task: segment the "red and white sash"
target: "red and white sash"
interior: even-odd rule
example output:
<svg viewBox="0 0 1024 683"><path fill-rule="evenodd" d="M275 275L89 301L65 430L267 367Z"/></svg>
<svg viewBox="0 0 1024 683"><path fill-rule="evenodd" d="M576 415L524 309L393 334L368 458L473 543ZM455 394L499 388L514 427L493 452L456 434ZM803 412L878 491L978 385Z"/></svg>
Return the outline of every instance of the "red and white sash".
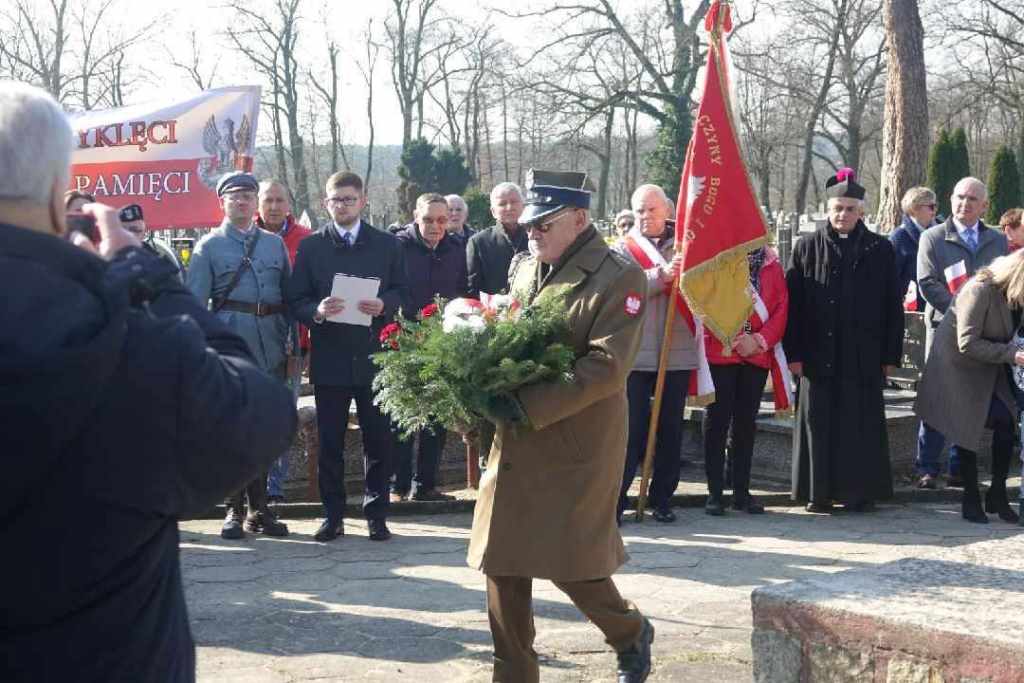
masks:
<svg viewBox="0 0 1024 683"><path fill-rule="evenodd" d="M791 414L793 407L793 378L781 343L777 343L771 351L770 372L771 374L776 416ZM762 326L767 323L769 316L767 308L758 292L753 292L754 311L761 320Z"/></svg>
<svg viewBox="0 0 1024 683"><path fill-rule="evenodd" d="M696 343L698 364L696 372L691 374L688 395L694 397L693 402L699 405L706 405L714 402L715 391L705 348L703 325L700 319L693 316L681 294L676 297L678 315L682 315ZM663 267L667 265L665 259L648 238L644 236L638 226L633 226L624 239L624 244L636 262L646 270L656 267Z"/></svg>

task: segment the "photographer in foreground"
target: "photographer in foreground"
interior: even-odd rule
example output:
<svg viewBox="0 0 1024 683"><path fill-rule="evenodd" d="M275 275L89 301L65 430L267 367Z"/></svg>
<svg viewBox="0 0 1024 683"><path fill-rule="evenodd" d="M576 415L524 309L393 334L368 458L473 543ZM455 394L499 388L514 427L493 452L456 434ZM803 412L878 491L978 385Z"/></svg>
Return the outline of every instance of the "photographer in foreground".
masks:
<svg viewBox="0 0 1024 683"><path fill-rule="evenodd" d="M96 221L92 238L75 232L67 242L63 194L69 180L72 131L58 104L44 90L4 80L0 90L0 242L0 282L7 294L0 305L0 453L4 474L0 481L0 536L11 551L0 582L0 681L194 681L194 648L187 619L178 554L178 518L208 508L267 466L289 443L297 422L288 389L256 368L244 342L208 313L176 280L174 269L140 247L139 240L123 229L113 209L88 203L81 210Z"/></svg>

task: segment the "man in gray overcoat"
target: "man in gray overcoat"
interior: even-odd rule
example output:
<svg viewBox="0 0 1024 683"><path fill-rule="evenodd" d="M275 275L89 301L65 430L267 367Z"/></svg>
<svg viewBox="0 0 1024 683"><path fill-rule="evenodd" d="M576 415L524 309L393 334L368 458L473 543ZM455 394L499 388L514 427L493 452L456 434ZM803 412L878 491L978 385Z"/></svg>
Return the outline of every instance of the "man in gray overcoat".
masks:
<svg viewBox="0 0 1024 683"><path fill-rule="evenodd" d="M951 198L952 215L943 223L932 227L921 233L918 255L917 272L919 292L925 300L926 356L930 353L934 333L952 302L955 290L978 270L1007 252L1007 241L1001 231L987 227L980 219L988 205L987 187L980 180L966 176L955 185ZM945 443L944 436L922 420L919 430L916 466L921 477L919 487L934 488L936 479L941 475L940 455ZM956 445L949 445L949 482L954 485L960 485L958 452Z"/></svg>
<svg viewBox="0 0 1024 683"><path fill-rule="evenodd" d="M245 340L262 370L285 381L287 376L287 359L292 327L283 300L284 285L290 274L290 263L286 247L281 237L258 228L254 221L257 204L258 183L251 174L234 171L222 177L216 189L225 217L220 227L213 230L197 243L188 272L188 287L202 303L208 303L217 316ZM287 535L288 530L266 506L266 472L245 487L248 503L248 514L243 521L245 530L277 536ZM242 491L238 493L227 501L227 514L221 534L225 539L243 538Z"/></svg>

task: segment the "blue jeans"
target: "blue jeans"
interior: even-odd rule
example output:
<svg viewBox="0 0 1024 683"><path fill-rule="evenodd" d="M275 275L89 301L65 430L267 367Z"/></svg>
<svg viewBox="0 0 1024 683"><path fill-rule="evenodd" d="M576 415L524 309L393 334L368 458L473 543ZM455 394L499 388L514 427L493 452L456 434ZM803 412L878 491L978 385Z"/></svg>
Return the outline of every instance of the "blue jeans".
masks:
<svg viewBox="0 0 1024 683"><path fill-rule="evenodd" d="M267 481L267 496L284 497L283 485L287 478L289 466L289 459L290 451L285 451L280 457L273 462L268 472ZM293 399L297 402L299 395L301 381L301 377L286 378L286 383L293 393Z"/></svg>
<svg viewBox="0 0 1024 683"><path fill-rule="evenodd" d="M920 425L918 437L918 452L916 462L916 467L919 474L924 475L938 476L941 472L940 456L945 444L945 437L935 429L922 421ZM949 476L960 476L960 461L958 449L954 443L949 446Z"/></svg>

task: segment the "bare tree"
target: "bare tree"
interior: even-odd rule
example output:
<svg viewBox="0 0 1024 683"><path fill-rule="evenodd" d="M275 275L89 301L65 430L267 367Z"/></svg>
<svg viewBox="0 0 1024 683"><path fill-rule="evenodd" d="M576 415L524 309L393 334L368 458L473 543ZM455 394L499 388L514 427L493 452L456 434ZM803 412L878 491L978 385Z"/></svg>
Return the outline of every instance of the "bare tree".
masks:
<svg viewBox="0 0 1024 683"><path fill-rule="evenodd" d="M300 214L310 208L309 188L303 137L300 130L301 112L301 74L296 50L300 31L300 0L274 0L270 4L273 11L264 12L243 0L232 0L230 8L238 17L237 25L227 29L226 34L234 46L256 70L265 76L270 84L270 100L264 100L264 106L270 108L272 125L278 150L278 162L281 179L289 188L296 214ZM286 132L288 139L287 153L291 174L290 180L285 160L284 138Z"/></svg>
<svg viewBox="0 0 1024 683"><path fill-rule="evenodd" d="M187 34L187 44L189 49L187 59L183 60L177 56L180 52L178 44L174 45L176 49L165 48L168 61L171 65L185 73L196 87L201 91L210 89L215 81L219 62L215 59L212 64L204 64L204 56L196 29L190 29Z"/></svg>
<svg viewBox="0 0 1024 683"><path fill-rule="evenodd" d="M327 108L331 143L331 168L335 171L340 170L339 161L339 156L346 170L350 169L351 165L341 142L341 128L338 115L339 87L338 56L340 51L333 40L328 40L327 49L329 72L326 87L315 75L312 70L308 70L308 80Z"/></svg>
<svg viewBox="0 0 1024 683"><path fill-rule="evenodd" d="M368 194L372 176L375 138L374 109L374 76L381 46L375 41L372 18L368 22L365 34L365 62L357 64L367 88L366 113L369 131L367 147L367 160L364 178L364 189Z"/></svg>
<svg viewBox="0 0 1024 683"><path fill-rule="evenodd" d="M922 184L925 178L929 138L927 89L924 56L924 33L917 0L885 0L884 14L888 58L881 181L877 222L884 231L899 225L902 215L900 200L903 192L912 186Z"/></svg>
<svg viewBox="0 0 1024 683"><path fill-rule="evenodd" d="M131 46L145 37L144 32L136 31L129 37L122 36L112 21L118 0L47 0L43 2L28 0L8 0L0 11L0 64L8 77L30 81L49 91L56 99L68 105L89 109L99 105L109 106L123 99L124 91L129 78L125 70L125 53Z"/></svg>

